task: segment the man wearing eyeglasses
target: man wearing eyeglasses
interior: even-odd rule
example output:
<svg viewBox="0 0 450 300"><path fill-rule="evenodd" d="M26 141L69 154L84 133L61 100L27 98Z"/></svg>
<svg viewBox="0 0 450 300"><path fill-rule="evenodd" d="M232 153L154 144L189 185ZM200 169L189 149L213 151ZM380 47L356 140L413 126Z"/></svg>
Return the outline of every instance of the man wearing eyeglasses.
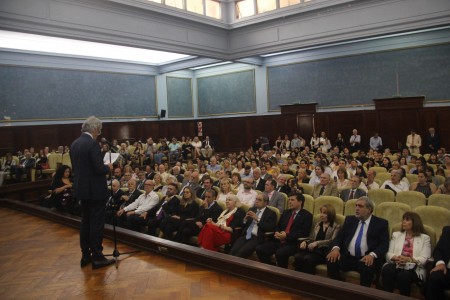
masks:
<svg viewBox="0 0 450 300"><path fill-rule="evenodd" d="M144 184L144 193L139 196L136 200L127 206L117 212L117 216L121 218L124 222L126 228L136 231L140 231L141 226L145 226L148 220L147 211L156 206L159 202L159 197L157 193L153 191L155 184L153 180L146 180Z"/></svg>

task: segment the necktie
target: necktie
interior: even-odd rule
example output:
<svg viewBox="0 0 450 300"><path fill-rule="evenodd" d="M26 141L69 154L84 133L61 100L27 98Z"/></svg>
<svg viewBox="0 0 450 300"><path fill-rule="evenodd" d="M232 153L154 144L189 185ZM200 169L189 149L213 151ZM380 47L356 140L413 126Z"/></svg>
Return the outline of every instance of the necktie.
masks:
<svg viewBox="0 0 450 300"><path fill-rule="evenodd" d="M167 202L164 202L161 206L157 213L156 219L159 220L161 220L162 219L164 214L163 207Z"/></svg>
<svg viewBox="0 0 450 300"><path fill-rule="evenodd" d="M349 195L348 201L349 200L354 198L354 190L352 189Z"/></svg>
<svg viewBox="0 0 450 300"><path fill-rule="evenodd" d="M322 186L320 191L319 195L323 195L325 188L326 187Z"/></svg>
<svg viewBox="0 0 450 300"><path fill-rule="evenodd" d="M365 222L363 221L361 221L361 224L359 232L357 238L355 242L355 257L359 258L359 257L363 256L361 254L361 242L363 234Z"/></svg>
<svg viewBox="0 0 450 300"><path fill-rule="evenodd" d="M246 237L247 240L251 239L252 235L253 228L256 222L256 221L252 219L252 222L247 230ZM257 210L256 216L259 217L260 211L261 210Z"/></svg>
<svg viewBox="0 0 450 300"><path fill-rule="evenodd" d="M289 234L290 230L295 218L296 214L296 212L293 212L289 220L285 230L286 234Z"/></svg>

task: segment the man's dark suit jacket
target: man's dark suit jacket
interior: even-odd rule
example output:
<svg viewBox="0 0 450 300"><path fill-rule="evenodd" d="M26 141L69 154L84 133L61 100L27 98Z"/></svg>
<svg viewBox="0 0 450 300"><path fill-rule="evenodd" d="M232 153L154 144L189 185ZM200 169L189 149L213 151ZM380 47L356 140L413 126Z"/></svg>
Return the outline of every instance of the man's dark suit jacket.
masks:
<svg viewBox="0 0 450 300"><path fill-rule="evenodd" d="M127 192L123 194L126 195L129 197L128 201L121 200L120 205L126 206L129 205L135 201L142 193L141 191L136 188L131 194L130 191Z"/></svg>
<svg viewBox="0 0 450 300"><path fill-rule="evenodd" d="M444 261L446 266L448 265L450 258L450 226L445 226L443 229L442 234L435 248L433 253L434 261L435 263L440 260Z"/></svg>
<svg viewBox="0 0 450 300"><path fill-rule="evenodd" d="M286 242L292 244L298 243L298 238L302 238L309 237L310 232L312 224L312 220L313 218L311 213L306 210L301 209L297 214L291 227L290 232L286 236ZM293 211L294 210L290 209L284 211L281 217L277 227L277 232L285 231L288 224Z"/></svg>
<svg viewBox="0 0 450 300"><path fill-rule="evenodd" d="M201 224L206 224L206 219L210 218L215 222L217 222L218 217L219 217L223 210L218 203L214 201L214 202L211 207L205 209L202 205L200 208L198 216L196 219L198 221L203 223Z"/></svg>
<svg viewBox="0 0 450 300"><path fill-rule="evenodd" d="M110 174L110 170L108 166L104 165L99 144L90 135L83 133L80 137L73 142L70 149L71 162L73 171L74 189L74 197L78 199L106 200L109 194L107 186L106 174Z"/></svg>
<svg viewBox="0 0 450 300"><path fill-rule="evenodd" d="M204 193L206 190L205 188L201 187L196 191L196 195L198 199L199 198L203 200L204 200Z"/></svg>
<svg viewBox="0 0 450 300"><path fill-rule="evenodd" d="M255 190L257 190L263 192L265 191L265 186L266 180L265 180L262 178L260 178L258 184L256 186Z"/></svg>
<svg viewBox="0 0 450 300"><path fill-rule="evenodd" d="M281 186L282 187L277 186L277 188L275 190L281 193L286 193L284 194L289 195L291 192L291 188L289 186L285 185Z"/></svg>
<svg viewBox="0 0 450 300"><path fill-rule="evenodd" d="M428 133L426 137L426 142L425 146L427 150L427 153L436 153L440 146L440 139L439 135L435 134L434 135L433 137ZM430 147L431 144L433 147L433 149L431 148Z"/></svg>
<svg viewBox="0 0 450 300"><path fill-rule="evenodd" d="M167 216L178 215L179 213L179 207L180 201L178 197L174 196L163 206L164 217ZM156 218L156 214L165 201L166 195L158 204L148 211L148 214L149 218Z"/></svg>
<svg viewBox="0 0 450 300"><path fill-rule="evenodd" d="M359 198L367 195L365 191L359 188L357 188L356 191L355 191L352 199L359 199ZM345 202L349 200L351 200L347 198L351 195L350 194L351 189L346 189L342 191L340 195L340 198Z"/></svg>
<svg viewBox="0 0 450 300"><path fill-rule="evenodd" d="M374 252L379 259L383 259L389 248L389 239L388 222L384 219L372 215L372 217L367 232L367 241L368 251L364 255ZM339 246L341 254L349 255L348 247L357 229L360 220L354 216L347 216L341 229L332 243L331 247Z"/></svg>
<svg viewBox="0 0 450 300"><path fill-rule="evenodd" d="M263 213L258 224L257 238L260 243L264 242L265 234L267 232L275 232L277 218L276 213L272 210L269 208L267 206ZM248 218L243 228L242 233L241 235L246 236L247 232L247 230L254 219ZM257 207L253 207L248 210L255 212L256 214L257 210Z"/></svg>
<svg viewBox="0 0 450 300"><path fill-rule="evenodd" d="M112 204L113 208L117 208L118 209L123 202L122 197L124 194L124 192L120 189L119 189L114 193L113 194L113 200L111 204Z"/></svg>

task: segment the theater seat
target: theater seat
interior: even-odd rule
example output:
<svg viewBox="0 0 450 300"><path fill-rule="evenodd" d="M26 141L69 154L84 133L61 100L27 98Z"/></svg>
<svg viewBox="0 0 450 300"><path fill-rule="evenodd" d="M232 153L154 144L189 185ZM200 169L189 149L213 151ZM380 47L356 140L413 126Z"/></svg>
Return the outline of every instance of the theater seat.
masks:
<svg viewBox="0 0 450 300"><path fill-rule="evenodd" d="M395 201L400 203L404 203L410 206L413 211L416 207L423 205L426 205L426 198L424 194L416 191L400 191L402 192L398 192L395 198Z"/></svg>
<svg viewBox="0 0 450 300"><path fill-rule="evenodd" d="M299 183L298 185L303 188L305 194L311 195L311 196L313 195L313 191L314 187L311 185L307 183Z"/></svg>
<svg viewBox="0 0 450 300"><path fill-rule="evenodd" d="M376 206L374 215L381 218L386 219L388 222L389 228L390 228L394 225L402 221L403 214L406 212L411 211L411 209L408 205L404 203L394 202L386 202L384 203L379 204L381 205Z"/></svg>
<svg viewBox="0 0 450 300"><path fill-rule="evenodd" d="M388 189L372 189L368 191L368 196L370 200L371 200L375 203L375 207L385 202L394 202L395 200L395 195L393 191Z"/></svg>
<svg viewBox="0 0 450 300"><path fill-rule="evenodd" d="M336 214L340 214L343 215L344 213L344 203L342 199L338 197L332 196L320 196L314 200L314 215L319 213L319 212L321 205L326 204L332 204L336 211Z"/></svg>
<svg viewBox="0 0 450 300"><path fill-rule="evenodd" d="M304 206L303 208L308 211L312 214L313 214L314 210L314 203L315 205L314 198L310 195L304 194L305 200Z"/></svg>
<svg viewBox="0 0 450 300"><path fill-rule="evenodd" d="M450 212L450 195L442 194L433 194L429 197L428 201L428 205L430 206L434 206L441 207L448 209Z"/></svg>
<svg viewBox="0 0 450 300"><path fill-rule="evenodd" d="M450 215L450 211L445 208L434 206L420 206L415 209L415 211L421 218L424 224L430 226L434 228L436 232L436 238L438 241L442 233L442 228L449 225Z"/></svg>

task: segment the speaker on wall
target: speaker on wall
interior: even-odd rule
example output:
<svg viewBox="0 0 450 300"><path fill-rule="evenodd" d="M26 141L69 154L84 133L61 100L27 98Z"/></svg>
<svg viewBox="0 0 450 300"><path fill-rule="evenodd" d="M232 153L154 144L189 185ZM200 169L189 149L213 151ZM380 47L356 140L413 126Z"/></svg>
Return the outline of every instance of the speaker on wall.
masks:
<svg viewBox="0 0 450 300"><path fill-rule="evenodd" d="M160 115L161 118L165 118L166 114L166 110L162 109Z"/></svg>

